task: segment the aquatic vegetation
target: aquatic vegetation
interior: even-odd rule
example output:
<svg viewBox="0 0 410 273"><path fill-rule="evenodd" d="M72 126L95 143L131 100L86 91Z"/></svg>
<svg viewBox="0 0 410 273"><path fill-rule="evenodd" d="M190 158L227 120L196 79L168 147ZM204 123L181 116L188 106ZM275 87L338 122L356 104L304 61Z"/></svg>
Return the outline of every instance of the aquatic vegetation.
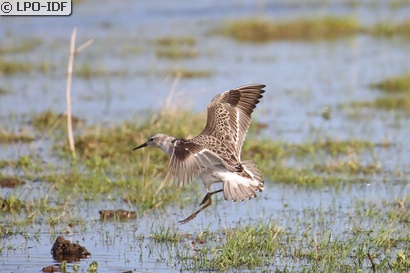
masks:
<svg viewBox="0 0 410 273"><path fill-rule="evenodd" d="M64 131L67 127L67 119L65 113L56 113L52 111L48 110L34 116L31 120L31 123L34 127L35 128L39 130L52 129L64 129ZM84 120L78 117L74 116L72 116L72 120L74 128L75 127L80 127L84 124Z"/></svg>
<svg viewBox="0 0 410 273"><path fill-rule="evenodd" d="M152 230L151 235L150 233L150 238L154 239L157 242L176 242L180 240L180 239L185 236L182 236L175 230L169 227L167 228L166 228L162 226L157 229Z"/></svg>
<svg viewBox="0 0 410 273"><path fill-rule="evenodd" d="M175 60L182 59L192 59L198 57L199 53L194 47L196 44L196 39L193 37L162 37L164 38L159 38L153 41L156 46L155 54L159 58L171 59Z"/></svg>
<svg viewBox="0 0 410 273"><path fill-rule="evenodd" d="M357 101L352 103L351 106L357 108L372 108L388 110L397 110L410 111L410 98L404 97L406 98L398 97L381 97L371 101Z"/></svg>
<svg viewBox="0 0 410 273"><path fill-rule="evenodd" d="M377 24L369 29L368 32L373 35L380 36L392 37L397 35L402 36L408 38L410 37L410 19L407 20L402 22L397 24L398 23L393 23L385 22Z"/></svg>
<svg viewBox="0 0 410 273"><path fill-rule="evenodd" d="M248 268L252 269L256 267L270 262L274 253L275 253L279 246L279 242L278 235L282 236L281 231L282 227L277 227L273 222L268 221L264 222L260 222L254 226L243 225L233 229L226 229L224 232L224 239L225 243L215 256L214 261L217 267L221 269L236 268Z"/></svg>
<svg viewBox="0 0 410 273"><path fill-rule="evenodd" d="M8 213L18 211L26 208L26 206L23 201L22 201L18 199L13 195L3 199L0 199L0 209L3 213L10 212Z"/></svg>
<svg viewBox="0 0 410 273"><path fill-rule="evenodd" d="M386 93L409 93L410 95L410 74L406 74L406 75L399 76L386 79L380 82L371 84L370 87L382 90Z"/></svg>
<svg viewBox="0 0 410 273"><path fill-rule="evenodd" d="M10 132L0 129L0 143L6 143L25 142L30 142L34 140L34 137L23 133L18 133L18 134Z"/></svg>
<svg viewBox="0 0 410 273"><path fill-rule="evenodd" d="M280 272L291 272L298 271L302 268L308 272L329 271L333 272L337 271L352 272L374 266L381 270L391 270L395 272L400 272L410 268L409 258L404 253L409 250L409 231L401 229L407 224L402 220L408 218L405 207L398 210L397 217L391 218L387 215L398 209L395 202L360 204L352 214L339 213L337 207L331 207L325 210L307 209L301 214L282 215L275 219L261 219L248 224L239 224L233 228L224 229L214 232L204 232L201 237L201 241L205 242L202 246L198 245L198 254L194 256L189 256L182 260L185 269L194 270L216 269L225 270L243 270L248 269L262 271L274 268ZM338 231L339 221L346 227L342 232ZM287 222L291 219L292 225L279 225L278 222ZM336 217L337 221L330 219ZM299 264L303 260L303 265Z"/></svg>
<svg viewBox="0 0 410 273"><path fill-rule="evenodd" d="M48 202L47 198L41 198L37 200L28 201L20 199L14 195L10 195L4 198L0 197L0 212L5 213L25 213L26 215L30 215L29 219L25 219L22 223L23 224L27 221L29 222L34 220L38 213L49 213L61 211L61 206L51 206Z"/></svg>
<svg viewBox="0 0 410 273"><path fill-rule="evenodd" d="M255 43L262 42L266 42L274 40L303 40L326 39L332 39L344 37L355 34L359 31L360 27L358 22L354 18L346 17L322 17L320 18L307 18L284 22L275 22L261 18L256 18L244 19L233 21L228 21L219 32L223 35L242 42L251 42Z"/></svg>
<svg viewBox="0 0 410 273"><path fill-rule="evenodd" d="M0 58L0 74L3 74L9 76L21 73L28 73L34 70L33 64L14 61L9 61L1 60Z"/></svg>
<svg viewBox="0 0 410 273"><path fill-rule="evenodd" d="M278 219L262 217L241 223L229 228L205 229L188 233L179 231L175 226L155 225L147 235L137 229L132 229L133 237L113 235L114 240L136 240L146 246L153 259L180 264L183 270L197 271L202 270L269 270L274 267L283 272L291 272L300 269L300 260L305 261L304 267L311 271L354 271L365 269L371 265L369 255L380 270L408 270L409 235L402 226L409 223L407 211L410 203L407 197L375 204L359 203L346 211L337 206L324 210L320 208L307 208L302 211L287 210L286 205L275 213ZM141 143L154 131L160 130L172 135L184 137L195 135L201 131L207 115L169 108L156 113L144 113L138 118L109 126L95 125L76 129L75 140L79 158L72 159L65 144L57 134L50 135L54 143L51 156L56 157L63 162L62 166L39 163L35 157L23 156L16 162L3 163L26 176L51 185L60 201L57 205L48 196L28 202L13 195L0 199L0 210L11 217L22 214L26 219L13 222L23 226L44 220L49 229L62 225L80 228L95 223L89 219L75 218L72 210L78 209L78 200L120 200L133 207L140 218L177 201L180 206L192 204L193 196L204 189L197 182L186 188L164 187L167 157L161 151L145 150L140 153L132 152L132 148ZM260 127L252 125L244 149L244 157L256 161L268 183L279 183L304 186L309 188L322 187L336 187L361 181L367 176L384 171L377 161L364 165L360 160L360 153L372 153L375 147L389 148L391 143L376 143L358 139L338 140L327 138L318 141L295 144L267 138L259 134ZM10 233L10 227L0 226L0 234ZM39 122L44 126L51 126L55 122L45 118L46 122ZM304 163L299 166L288 163L295 159ZM61 118L57 115L46 114L47 117ZM160 251L161 247L173 250ZM340 232L340 225L347 228ZM277 259L283 261L278 266ZM105 244L110 240L103 239ZM136 237L135 230L140 234Z"/></svg>
<svg viewBox="0 0 410 273"><path fill-rule="evenodd" d="M86 79L90 79L93 77L104 77L115 76L113 77L123 76L127 74L127 72L126 71L116 70L108 70L104 68L95 68L91 66L87 63L84 64L76 67L74 72L76 76L81 77Z"/></svg>
<svg viewBox="0 0 410 273"><path fill-rule="evenodd" d="M379 82L370 84L370 88L371 87L382 91L387 95L382 97L377 98L372 101L356 101L351 104L351 107L358 108L372 108L388 110L401 110L406 112L410 111L410 75L408 74L399 76L393 77L383 80Z"/></svg>
<svg viewBox="0 0 410 273"><path fill-rule="evenodd" d="M156 50L156 55L158 58L175 59L190 59L198 57L199 53L195 50L191 49L184 49L177 47L170 47L172 48L167 48L165 49L161 48Z"/></svg>
<svg viewBox="0 0 410 273"><path fill-rule="evenodd" d="M183 36L179 37L175 36L171 36L167 37L164 37L153 40L154 44L161 46L169 46L167 47L173 46L171 47L180 46L192 46L196 45L196 38L192 36Z"/></svg>
<svg viewBox="0 0 410 273"><path fill-rule="evenodd" d="M161 74L169 76L173 78L177 77L184 78L206 78L210 77L214 75L214 72L210 70L192 69L191 69L180 67L181 68L177 68L165 70L161 72Z"/></svg>
<svg viewBox="0 0 410 273"><path fill-rule="evenodd" d="M39 38L35 38L31 39L24 39L16 43L15 44L15 39L6 39L0 46L0 55L3 54L13 54L25 52L32 50L38 47L41 43L41 39Z"/></svg>

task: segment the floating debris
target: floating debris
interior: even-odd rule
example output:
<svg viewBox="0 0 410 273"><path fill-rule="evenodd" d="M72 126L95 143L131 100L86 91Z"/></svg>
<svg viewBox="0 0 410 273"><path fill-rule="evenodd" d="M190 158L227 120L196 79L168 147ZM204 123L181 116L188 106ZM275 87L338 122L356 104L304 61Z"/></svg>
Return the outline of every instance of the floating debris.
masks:
<svg viewBox="0 0 410 273"><path fill-rule="evenodd" d="M42 272L59 272L59 268L58 268L55 266L48 266L43 268L42 267Z"/></svg>
<svg viewBox="0 0 410 273"><path fill-rule="evenodd" d="M26 183L26 182L17 178L4 178L0 179L0 187L3 188L14 188L20 185L22 185Z"/></svg>
<svg viewBox="0 0 410 273"><path fill-rule="evenodd" d="M135 211L129 211L121 209L117 210L100 210L99 212L101 221L106 221L112 219L117 219L122 221L125 220L132 219L136 219L137 216Z"/></svg>

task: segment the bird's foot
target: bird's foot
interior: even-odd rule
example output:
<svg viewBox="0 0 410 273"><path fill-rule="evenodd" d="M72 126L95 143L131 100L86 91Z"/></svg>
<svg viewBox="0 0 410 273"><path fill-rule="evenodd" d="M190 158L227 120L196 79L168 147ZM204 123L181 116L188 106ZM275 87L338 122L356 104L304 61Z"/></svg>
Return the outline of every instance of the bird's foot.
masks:
<svg viewBox="0 0 410 273"><path fill-rule="evenodd" d="M197 213L195 213L191 215L185 219L178 222L182 225L183 224L185 224L190 221L194 219L196 217Z"/></svg>

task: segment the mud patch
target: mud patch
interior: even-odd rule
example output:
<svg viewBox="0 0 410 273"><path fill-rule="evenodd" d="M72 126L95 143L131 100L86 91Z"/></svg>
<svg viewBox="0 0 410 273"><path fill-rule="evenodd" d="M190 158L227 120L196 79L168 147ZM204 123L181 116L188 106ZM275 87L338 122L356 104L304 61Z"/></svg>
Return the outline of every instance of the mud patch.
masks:
<svg viewBox="0 0 410 273"><path fill-rule="evenodd" d="M91 254L86 248L79 245L80 244L73 243L68 240L65 240L62 236L58 236L51 250L54 260L61 262L61 261L65 260L68 262L72 262L77 261L81 259L87 258Z"/></svg>
<svg viewBox="0 0 410 273"><path fill-rule="evenodd" d="M120 209L118 210L100 210L99 212L101 221L113 220L114 219L123 221L126 220L132 219L136 219L137 216L135 211L129 211Z"/></svg>
<svg viewBox="0 0 410 273"><path fill-rule="evenodd" d="M0 187L3 188L14 188L20 185L22 185L26 183L26 182L17 178L4 178L0 179Z"/></svg>
<svg viewBox="0 0 410 273"><path fill-rule="evenodd" d="M42 270L42 272L58 272L60 271L59 268L58 268L55 266L46 266L48 267L44 267Z"/></svg>

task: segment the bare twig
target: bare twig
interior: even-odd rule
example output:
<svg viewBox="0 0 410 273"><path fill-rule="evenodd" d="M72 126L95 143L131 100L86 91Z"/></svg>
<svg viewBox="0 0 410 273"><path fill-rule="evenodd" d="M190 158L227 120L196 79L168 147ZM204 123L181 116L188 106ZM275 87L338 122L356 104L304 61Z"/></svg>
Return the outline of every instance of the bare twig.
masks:
<svg viewBox="0 0 410 273"><path fill-rule="evenodd" d="M166 99L164 110L170 110L172 106L172 104L175 94L176 88L181 78L181 77L180 73L178 73L173 82L170 90L169 91L168 95Z"/></svg>
<svg viewBox="0 0 410 273"><path fill-rule="evenodd" d="M76 54L80 53L81 51L85 49L93 43L93 39L91 39L89 40L77 48L75 51Z"/></svg>
<svg viewBox="0 0 410 273"><path fill-rule="evenodd" d="M372 269L373 273L377 272L376 271L376 266L375 262L374 262L372 257L371 256L369 251L368 253L368 257L371 263L372 267Z"/></svg>

